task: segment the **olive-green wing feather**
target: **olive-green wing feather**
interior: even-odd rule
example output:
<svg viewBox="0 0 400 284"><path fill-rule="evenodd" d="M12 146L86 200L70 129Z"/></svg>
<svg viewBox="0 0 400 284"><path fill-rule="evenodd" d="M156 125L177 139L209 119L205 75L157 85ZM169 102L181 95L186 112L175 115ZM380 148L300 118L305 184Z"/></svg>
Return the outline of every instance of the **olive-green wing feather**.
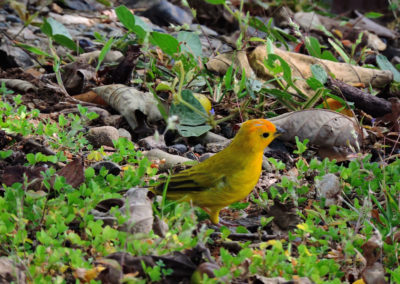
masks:
<svg viewBox="0 0 400 284"><path fill-rule="evenodd" d="M225 176L222 174L214 173L210 174L209 172L205 171L199 171L199 169L194 169L192 168L172 176L168 184L168 192L174 192L179 191L183 192L188 191L204 191L219 185L222 183L225 183ZM162 183L155 187L155 191L159 193L163 192L167 178L161 182Z"/></svg>

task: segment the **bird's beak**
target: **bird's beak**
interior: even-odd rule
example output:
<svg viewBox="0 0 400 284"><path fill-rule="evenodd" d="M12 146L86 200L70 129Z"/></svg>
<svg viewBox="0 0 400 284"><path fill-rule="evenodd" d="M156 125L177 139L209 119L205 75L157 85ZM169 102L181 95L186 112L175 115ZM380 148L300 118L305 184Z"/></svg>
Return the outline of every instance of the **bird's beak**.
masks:
<svg viewBox="0 0 400 284"><path fill-rule="evenodd" d="M287 131L282 128L278 126L276 126L276 131L274 136L276 137L281 135L285 133Z"/></svg>

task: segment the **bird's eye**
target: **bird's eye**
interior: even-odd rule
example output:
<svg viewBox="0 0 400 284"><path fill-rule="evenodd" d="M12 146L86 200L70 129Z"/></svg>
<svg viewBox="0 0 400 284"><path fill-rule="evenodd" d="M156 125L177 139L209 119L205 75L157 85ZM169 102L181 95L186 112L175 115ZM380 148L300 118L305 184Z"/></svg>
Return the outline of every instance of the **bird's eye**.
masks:
<svg viewBox="0 0 400 284"><path fill-rule="evenodd" d="M269 135L269 133L265 132L261 135L265 138L267 138Z"/></svg>

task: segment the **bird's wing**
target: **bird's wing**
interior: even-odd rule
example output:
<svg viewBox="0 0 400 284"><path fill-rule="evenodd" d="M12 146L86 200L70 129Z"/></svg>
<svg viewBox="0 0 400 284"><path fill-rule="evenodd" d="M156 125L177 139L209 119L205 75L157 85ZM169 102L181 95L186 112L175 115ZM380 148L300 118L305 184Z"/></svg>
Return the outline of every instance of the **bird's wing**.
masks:
<svg viewBox="0 0 400 284"><path fill-rule="evenodd" d="M226 183L226 179L224 175L220 173L215 173L211 174L205 171L204 172L196 170L197 171L193 171L189 169L177 174L172 176L168 184L168 192L179 191L183 192L188 191L202 191L207 190L214 187L224 187ZM155 190L160 193L163 191L166 181L165 179L162 183L156 186Z"/></svg>

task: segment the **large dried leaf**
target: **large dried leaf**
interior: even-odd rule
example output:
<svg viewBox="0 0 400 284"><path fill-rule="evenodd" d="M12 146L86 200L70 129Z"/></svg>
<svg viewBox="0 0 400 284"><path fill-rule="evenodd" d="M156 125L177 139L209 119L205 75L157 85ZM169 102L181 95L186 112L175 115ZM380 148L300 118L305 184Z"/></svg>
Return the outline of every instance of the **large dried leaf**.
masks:
<svg viewBox="0 0 400 284"><path fill-rule="evenodd" d="M38 88L36 86L29 82L24 80L16 79L0 79L0 85L3 83L5 83L6 87L12 89L17 90L17 91L26 93L27 92L35 92L35 94L38 90Z"/></svg>
<svg viewBox="0 0 400 284"><path fill-rule="evenodd" d="M312 96L314 92L305 81L312 76L311 66L315 64L321 65L328 74L333 74L337 79L352 85L361 83L367 85L371 84L372 87L382 87L393 80L393 75L390 71L372 69L355 66L345 63L339 63L321 59L293 52L289 52L275 48L274 53L282 58L290 67L292 74L292 79L295 86L308 96ZM240 71L245 70L246 76L253 77L255 73L258 79L267 81L273 78L272 74L268 70L264 65L264 61L268 58L267 48L264 46L259 46L254 49L252 48L245 51L236 51L219 55L212 59L207 64L207 68L212 71L216 72L224 75L226 71L233 63Z"/></svg>
<svg viewBox="0 0 400 284"><path fill-rule="evenodd" d="M107 103L124 116L133 130L139 126L137 115L138 111L146 115L148 122L154 122L162 119L162 116L157 106L158 103L155 99L152 94L148 92L144 93L134 88L119 84L115 84L111 85L103 86L92 89L107 102Z"/></svg>
<svg viewBox="0 0 400 284"><path fill-rule="evenodd" d="M309 139L311 144L323 147L347 147L350 145L356 149L359 149L362 137L360 128L354 120L342 114L333 111L322 109L310 109L301 111L291 112L269 119L271 121L276 125L286 130L286 132L278 138L285 141L295 141L295 136L299 136L300 140Z"/></svg>

